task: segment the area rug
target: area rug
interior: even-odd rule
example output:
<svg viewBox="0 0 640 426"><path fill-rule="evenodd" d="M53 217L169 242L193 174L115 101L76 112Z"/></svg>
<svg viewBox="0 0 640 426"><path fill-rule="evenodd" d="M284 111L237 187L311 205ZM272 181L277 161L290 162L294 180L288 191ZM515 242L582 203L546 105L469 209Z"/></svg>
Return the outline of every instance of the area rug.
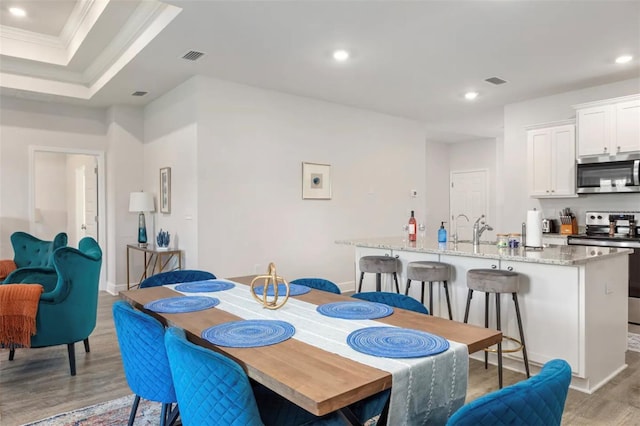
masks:
<svg viewBox="0 0 640 426"><path fill-rule="evenodd" d="M640 334L630 333L629 331L628 336L628 350L638 352L640 352Z"/></svg>
<svg viewBox="0 0 640 426"><path fill-rule="evenodd" d="M127 424L133 399L133 395L128 396L53 416L48 418L24 425L23 426L120 426ZM148 401L141 399L134 424L137 426L157 426L159 423L161 408L161 403Z"/></svg>

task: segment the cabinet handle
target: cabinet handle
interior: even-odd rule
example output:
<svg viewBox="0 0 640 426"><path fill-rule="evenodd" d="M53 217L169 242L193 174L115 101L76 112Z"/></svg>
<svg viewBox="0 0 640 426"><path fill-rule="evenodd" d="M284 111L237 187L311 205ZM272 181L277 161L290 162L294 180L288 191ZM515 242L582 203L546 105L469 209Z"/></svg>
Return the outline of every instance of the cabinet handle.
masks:
<svg viewBox="0 0 640 426"><path fill-rule="evenodd" d="M399 257L399 255L395 255L395 258L398 259Z"/></svg>
<svg viewBox="0 0 640 426"><path fill-rule="evenodd" d="M552 189L551 192L554 193L556 191Z"/></svg>
<svg viewBox="0 0 640 426"><path fill-rule="evenodd" d="M491 269L495 269L498 267L495 265L491 265Z"/></svg>
<svg viewBox="0 0 640 426"><path fill-rule="evenodd" d="M619 153L621 151L621 147L619 146L617 146L617 152Z"/></svg>
<svg viewBox="0 0 640 426"><path fill-rule="evenodd" d="M607 152L607 147L604 147L604 152Z"/></svg>
<svg viewBox="0 0 640 426"><path fill-rule="evenodd" d="M513 267L510 266L506 269L509 271L513 271Z"/></svg>
<svg viewBox="0 0 640 426"><path fill-rule="evenodd" d="M546 189L546 193L549 193L551 191L547 190Z"/></svg>

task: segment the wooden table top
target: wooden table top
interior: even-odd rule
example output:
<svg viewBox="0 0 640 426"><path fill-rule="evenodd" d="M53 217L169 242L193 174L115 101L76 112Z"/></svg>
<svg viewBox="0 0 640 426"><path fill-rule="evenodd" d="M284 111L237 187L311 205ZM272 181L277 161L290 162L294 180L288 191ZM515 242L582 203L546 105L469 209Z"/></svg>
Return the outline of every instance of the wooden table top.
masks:
<svg viewBox="0 0 640 426"><path fill-rule="evenodd" d="M219 352L233 359L241 365L250 377L315 415L325 415L391 387L392 383L392 373L371 367L294 339L289 339L276 345L253 348L218 347L199 337L203 330L214 325L241 319L220 309L176 314L161 314L144 310L143 305L154 300L182 295L166 287L153 287L121 292L121 297L166 324L183 328L191 342ZM387 324L426 331L467 345L470 354L497 343L502 339L502 332L395 308L393 315L375 320ZM316 290L294 298L317 305L349 299L349 297ZM249 285L254 276L229 278L229 280Z"/></svg>

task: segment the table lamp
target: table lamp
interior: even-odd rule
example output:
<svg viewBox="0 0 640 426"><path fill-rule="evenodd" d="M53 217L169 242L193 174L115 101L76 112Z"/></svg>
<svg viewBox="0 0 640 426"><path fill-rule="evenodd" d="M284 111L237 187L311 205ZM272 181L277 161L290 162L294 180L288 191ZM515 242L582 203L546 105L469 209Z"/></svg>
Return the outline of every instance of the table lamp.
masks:
<svg viewBox="0 0 640 426"><path fill-rule="evenodd" d="M151 212L155 211L154 200L153 195L150 193L141 192L134 192L130 193L129 212L139 212L138 221L138 247L147 247L147 236L144 212Z"/></svg>

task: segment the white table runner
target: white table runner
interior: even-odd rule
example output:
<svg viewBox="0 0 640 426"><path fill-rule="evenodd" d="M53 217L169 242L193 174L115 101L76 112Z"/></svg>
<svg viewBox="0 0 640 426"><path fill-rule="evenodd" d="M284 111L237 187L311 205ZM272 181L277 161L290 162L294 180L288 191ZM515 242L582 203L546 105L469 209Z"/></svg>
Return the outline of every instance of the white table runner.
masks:
<svg viewBox="0 0 640 426"><path fill-rule="evenodd" d="M188 296L206 295L218 298L222 302L214 309L220 309L244 319L269 319L287 321L295 327L296 332L293 338L360 363L392 373L392 387L388 421L388 425L436 425L445 424L449 416L463 404L466 396L468 369L468 354L466 345L449 340L450 347L447 351L433 356L418 358L398 359L377 357L364 354L352 349L347 343L347 337L352 331L371 326L391 326L372 320L350 320L327 317L318 313L315 305L291 297L282 308L275 310L262 308L250 293L249 286L235 282L234 289L210 293L181 293ZM176 284L165 286L175 290Z"/></svg>

